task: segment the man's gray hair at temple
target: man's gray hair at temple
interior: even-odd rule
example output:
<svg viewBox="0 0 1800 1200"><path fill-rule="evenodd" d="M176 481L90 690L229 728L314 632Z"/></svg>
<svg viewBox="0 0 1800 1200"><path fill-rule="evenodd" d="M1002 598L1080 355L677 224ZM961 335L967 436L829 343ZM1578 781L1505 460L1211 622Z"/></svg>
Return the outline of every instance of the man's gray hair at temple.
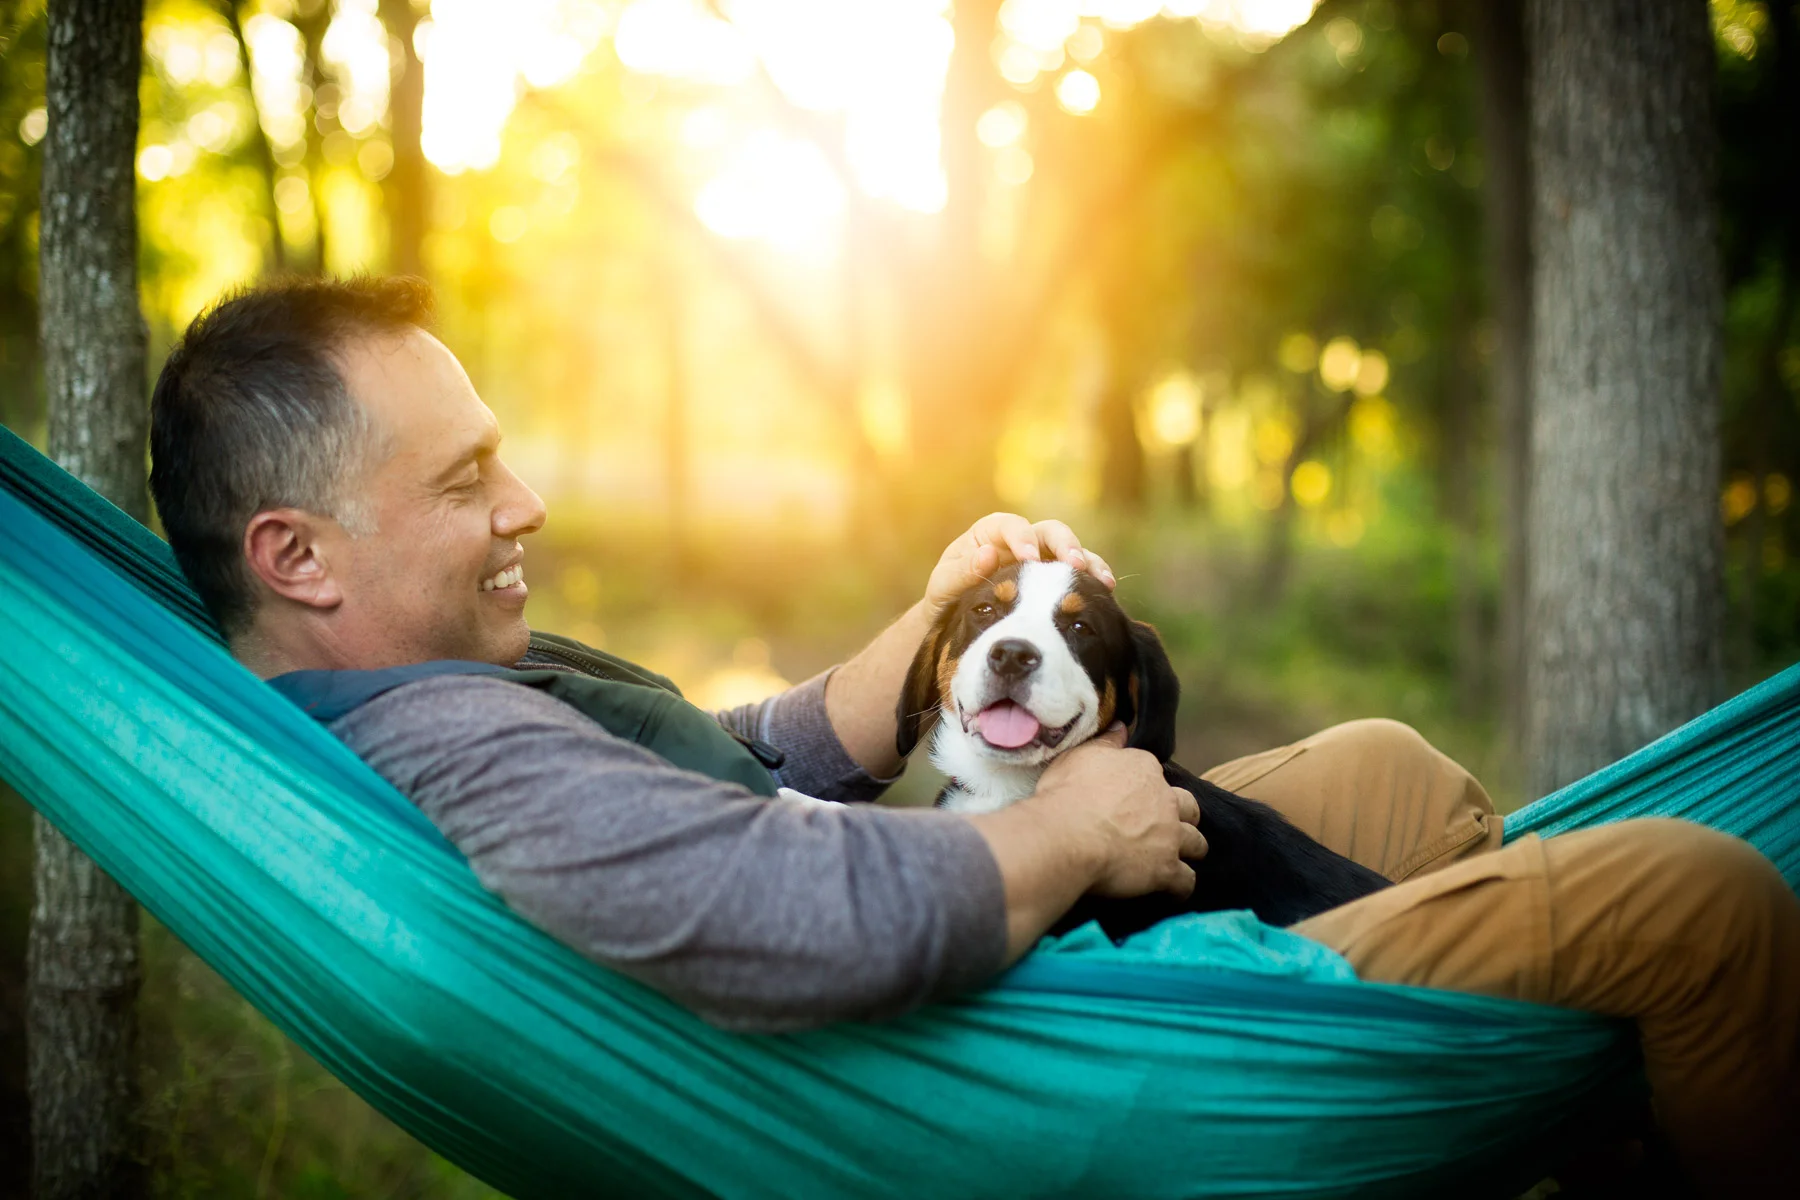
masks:
<svg viewBox="0 0 1800 1200"><path fill-rule="evenodd" d="M332 517L353 537L373 532L372 518L346 485L382 444L378 429L344 382L339 354L354 339L424 326L432 316L432 297L426 283L406 278L348 280L294 279L233 294L197 319L170 353L152 395L150 485L165 531L183 570L225 633L235 633L248 623L254 601L241 544L248 519L261 510L289 507Z"/></svg>

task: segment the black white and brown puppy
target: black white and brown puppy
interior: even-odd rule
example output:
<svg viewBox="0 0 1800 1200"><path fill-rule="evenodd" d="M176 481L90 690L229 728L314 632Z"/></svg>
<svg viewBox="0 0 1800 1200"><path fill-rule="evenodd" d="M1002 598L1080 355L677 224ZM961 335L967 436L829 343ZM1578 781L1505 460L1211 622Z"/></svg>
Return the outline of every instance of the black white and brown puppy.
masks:
<svg viewBox="0 0 1800 1200"><path fill-rule="evenodd" d="M1172 762L1179 683L1154 628L1129 619L1102 584L1062 563L1030 563L1003 569L943 610L911 666L899 707L898 749L903 756L929 735L931 759L951 780L937 800L940 807L966 813L992 812L1030 796L1050 761L1118 721L1129 726L1128 745L1148 751L1162 763L1169 783L1190 790L1199 801L1209 852L1196 866L1197 887L1186 900L1163 894L1128 900L1087 898L1058 925L1059 932L1094 919L1116 940L1180 913L1248 908L1268 924L1285 926L1387 886L1390 881L1317 843L1268 806L1214 786Z"/></svg>

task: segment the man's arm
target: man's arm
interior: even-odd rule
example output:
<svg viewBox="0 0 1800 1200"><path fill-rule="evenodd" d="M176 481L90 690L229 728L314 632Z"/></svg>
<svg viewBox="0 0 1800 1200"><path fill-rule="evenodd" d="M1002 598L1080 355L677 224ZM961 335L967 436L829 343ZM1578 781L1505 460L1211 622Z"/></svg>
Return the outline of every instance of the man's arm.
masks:
<svg viewBox="0 0 1800 1200"><path fill-rule="evenodd" d="M528 920L584 954L657 988L719 1026L762 1032L889 1016L976 986L1001 968L1007 949L1006 884L983 835L953 814L764 799L740 787L681 770L635 744L614 737L570 707L531 688L482 677L443 677L398 687L332 724L333 733L413 801L467 857L482 883Z"/></svg>
<svg viewBox="0 0 1800 1200"><path fill-rule="evenodd" d="M1150 755L1118 749L1116 733L1074 750L1051 767L1038 794L1007 811L970 820L952 814L764 799L742 788L679 769L640 747L612 736L571 708L533 689L490 678L458 676L422 680L387 693L333 723L332 732L423 810L467 858L483 883L524 917L589 957L642 980L719 1025L746 1030L777 1030L888 1016L977 986L1026 950L1086 890L1122 895L1192 888L1192 873L1178 859L1203 853L1186 794L1167 787Z"/></svg>

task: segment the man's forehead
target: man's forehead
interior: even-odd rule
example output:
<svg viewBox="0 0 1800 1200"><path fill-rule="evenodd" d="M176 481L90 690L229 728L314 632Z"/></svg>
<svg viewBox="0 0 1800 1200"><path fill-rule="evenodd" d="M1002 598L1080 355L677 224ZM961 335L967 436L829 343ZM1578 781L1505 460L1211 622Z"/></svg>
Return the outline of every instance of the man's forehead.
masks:
<svg viewBox="0 0 1800 1200"><path fill-rule="evenodd" d="M452 461L497 445L501 437L495 416L480 399L459 362L441 342L424 330L410 329L402 332L359 338L342 348L345 381L352 395L391 441L396 452Z"/></svg>

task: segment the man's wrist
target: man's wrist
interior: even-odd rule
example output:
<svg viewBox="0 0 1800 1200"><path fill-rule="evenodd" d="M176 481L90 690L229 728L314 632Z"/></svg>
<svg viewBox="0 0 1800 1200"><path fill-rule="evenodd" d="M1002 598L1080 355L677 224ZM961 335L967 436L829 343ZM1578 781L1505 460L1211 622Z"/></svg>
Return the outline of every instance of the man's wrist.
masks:
<svg viewBox="0 0 1800 1200"><path fill-rule="evenodd" d="M1108 860L1104 833L1079 804L1072 804L1056 793L1061 790L1053 786L1049 791L1041 790L1014 806L1042 832L1063 862L1067 877L1080 882L1082 894L1099 883L1105 874Z"/></svg>

